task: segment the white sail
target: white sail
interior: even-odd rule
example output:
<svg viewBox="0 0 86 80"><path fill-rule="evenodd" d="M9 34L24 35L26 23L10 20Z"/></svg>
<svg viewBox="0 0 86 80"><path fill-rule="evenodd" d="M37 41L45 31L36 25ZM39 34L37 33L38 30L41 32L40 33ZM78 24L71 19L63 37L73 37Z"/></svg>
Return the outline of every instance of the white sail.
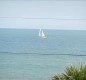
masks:
<svg viewBox="0 0 86 80"><path fill-rule="evenodd" d="M39 32L39 37L44 38L46 38L44 33L43 30L40 29Z"/></svg>
<svg viewBox="0 0 86 80"><path fill-rule="evenodd" d="M41 28L39 31L39 37L41 37Z"/></svg>
<svg viewBox="0 0 86 80"><path fill-rule="evenodd" d="M42 29L42 35L40 36L45 37L45 35Z"/></svg>

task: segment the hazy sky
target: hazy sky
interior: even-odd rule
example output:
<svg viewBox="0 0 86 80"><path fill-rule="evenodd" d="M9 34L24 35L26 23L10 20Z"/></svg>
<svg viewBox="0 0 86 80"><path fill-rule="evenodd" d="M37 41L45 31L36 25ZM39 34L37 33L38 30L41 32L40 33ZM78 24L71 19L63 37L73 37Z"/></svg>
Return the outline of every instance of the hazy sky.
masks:
<svg viewBox="0 0 86 80"><path fill-rule="evenodd" d="M60 0L62 1L58 0L45 0L47 1L39 0L11 0L13 1L9 0L0 0L0 28L39 28L43 25L44 25L43 28L47 28L64 29L76 29L80 30L82 29L86 30L86 1L84 0Z"/></svg>

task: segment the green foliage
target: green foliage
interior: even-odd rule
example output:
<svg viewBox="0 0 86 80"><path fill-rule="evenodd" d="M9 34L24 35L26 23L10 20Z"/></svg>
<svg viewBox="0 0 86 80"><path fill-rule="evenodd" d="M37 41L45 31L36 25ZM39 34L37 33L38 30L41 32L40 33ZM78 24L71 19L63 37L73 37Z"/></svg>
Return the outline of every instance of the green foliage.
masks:
<svg viewBox="0 0 86 80"><path fill-rule="evenodd" d="M53 77L52 80L86 80L86 66L82 66L82 64L80 67L76 67L73 65L74 66L70 66L66 68L65 73L59 74L61 75L58 74Z"/></svg>

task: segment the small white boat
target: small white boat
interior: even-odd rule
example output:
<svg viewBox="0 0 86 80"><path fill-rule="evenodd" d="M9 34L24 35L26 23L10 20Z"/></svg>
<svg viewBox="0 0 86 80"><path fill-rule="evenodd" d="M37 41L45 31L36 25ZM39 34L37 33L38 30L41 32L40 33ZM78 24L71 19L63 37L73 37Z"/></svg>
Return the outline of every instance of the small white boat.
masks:
<svg viewBox="0 0 86 80"><path fill-rule="evenodd" d="M42 38L46 38L46 37L42 29L40 29L39 32L39 37Z"/></svg>

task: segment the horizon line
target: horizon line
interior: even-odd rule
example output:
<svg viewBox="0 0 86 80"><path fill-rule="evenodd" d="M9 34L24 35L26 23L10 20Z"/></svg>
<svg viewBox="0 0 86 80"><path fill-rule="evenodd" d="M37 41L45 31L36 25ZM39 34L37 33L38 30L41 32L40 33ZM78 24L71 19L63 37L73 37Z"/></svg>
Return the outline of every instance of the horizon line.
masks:
<svg viewBox="0 0 86 80"><path fill-rule="evenodd" d="M86 1L86 0L0 0L1 1Z"/></svg>
<svg viewBox="0 0 86 80"><path fill-rule="evenodd" d="M42 29L51 30L73 30L80 31L81 30L82 31L86 31L86 29L64 29L52 28L44 28ZM10 28L12 27L8 28L10 27L7 28L3 27L5 28L0 28L1 29L36 29L37 30L41 28Z"/></svg>

